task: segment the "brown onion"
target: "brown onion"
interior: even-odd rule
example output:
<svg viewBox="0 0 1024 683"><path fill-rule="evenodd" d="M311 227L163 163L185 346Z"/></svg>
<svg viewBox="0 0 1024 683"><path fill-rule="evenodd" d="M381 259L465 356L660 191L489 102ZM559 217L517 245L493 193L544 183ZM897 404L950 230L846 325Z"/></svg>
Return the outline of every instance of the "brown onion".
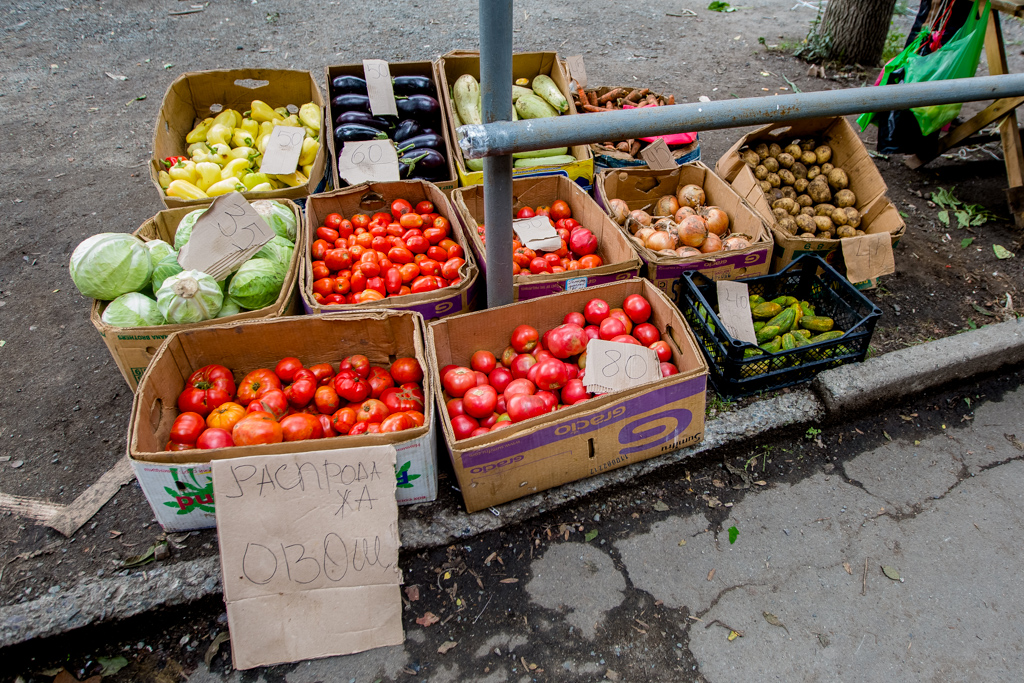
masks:
<svg viewBox="0 0 1024 683"><path fill-rule="evenodd" d="M660 219L651 226L656 230L659 231L674 231L676 228L676 223L670 218L666 217Z"/></svg>
<svg viewBox="0 0 1024 683"><path fill-rule="evenodd" d="M706 220L709 233L722 237L728 233L729 229L729 218L725 211L716 206L709 206L702 210L700 214Z"/></svg>
<svg viewBox="0 0 1024 683"><path fill-rule="evenodd" d="M654 251L660 251L665 249L674 250L677 246L676 237L667 231L654 231L646 240L646 247Z"/></svg>
<svg viewBox="0 0 1024 683"><path fill-rule="evenodd" d="M700 256L701 254L700 250L692 247L687 246L683 246L675 250L676 255L682 257Z"/></svg>
<svg viewBox="0 0 1024 683"><path fill-rule="evenodd" d="M700 186L693 184L687 184L677 190L677 196L680 206L689 206L693 208L697 208L705 203L705 192Z"/></svg>
<svg viewBox="0 0 1024 683"><path fill-rule="evenodd" d="M639 209L630 212L627 217L639 223L643 226L647 226L651 225L652 219L651 215L644 211Z"/></svg>
<svg viewBox="0 0 1024 683"><path fill-rule="evenodd" d="M674 195L666 195L659 198L655 206L654 214L660 216L672 216L679 209L680 205L677 199Z"/></svg>
<svg viewBox="0 0 1024 683"><path fill-rule="evenodd" d="M701 253L707 254L722 251L722 241L719 236L710 232L700 248Z"/></svg>
<svg viewBox="0 0 1024 683"><path fill-rule="evenodd" d="M744 249L750 246L750 241L745 237L737 235L729 236L722 244L723 251L728 251Z"/></svg>
<svg viewBox="0 0 1024 683"><path fill-rule="evenodd" d="M706 223L700 216L688 216L678 226L679 239L683 245L698 248L703 244L708 235Z"/></svg>
<svg viewBox="0 0 1024 683"><path fill-rule="evenodd" d="M650 227L642 227L635 233L635 237L645 243L648 237L656 231Z"/></svg>
<svg viewBox="0 0 1024 683"><path fill-rule="evenodd" d="M616 198L610 200L609 205L609 209L615 222L620 225L624 224L630 212L626 201Z"/></svg>
<svg viewBox="0 0 1024 683"><path fill-rule="evenodd" d="M675 213L673 217L676 222L680 222L687 216L696 215L696 211L692 207L688 206L681 206Z"/></svg>

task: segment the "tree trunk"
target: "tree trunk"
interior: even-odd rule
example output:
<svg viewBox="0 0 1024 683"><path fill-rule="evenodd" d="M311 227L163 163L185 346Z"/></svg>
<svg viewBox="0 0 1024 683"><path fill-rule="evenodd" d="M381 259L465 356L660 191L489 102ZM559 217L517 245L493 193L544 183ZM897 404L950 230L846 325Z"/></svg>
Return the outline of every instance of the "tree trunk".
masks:
<svg viewBox="0 0 1024 683"><path fill-rule="evenodd" d="M880 61L884 48L896 0L829 0L819 28L818 33L828 47L825 51L829 59L848 64L858 64L866 66L876 66Z"/></svg>

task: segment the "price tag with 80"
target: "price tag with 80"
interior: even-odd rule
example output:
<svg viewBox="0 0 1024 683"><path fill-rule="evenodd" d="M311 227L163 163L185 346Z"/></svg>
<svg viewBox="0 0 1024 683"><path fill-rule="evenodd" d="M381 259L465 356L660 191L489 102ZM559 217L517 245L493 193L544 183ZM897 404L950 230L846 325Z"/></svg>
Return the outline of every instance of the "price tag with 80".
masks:
<svg viewBox="0 0 1024 683"><path fill-rule="evenodd" d="M662 377L660 364L656 351L633 344L612 342L593 338L587 345L587 367L583 382L588 391L606 393L630 389L658 380Z"/></svg>

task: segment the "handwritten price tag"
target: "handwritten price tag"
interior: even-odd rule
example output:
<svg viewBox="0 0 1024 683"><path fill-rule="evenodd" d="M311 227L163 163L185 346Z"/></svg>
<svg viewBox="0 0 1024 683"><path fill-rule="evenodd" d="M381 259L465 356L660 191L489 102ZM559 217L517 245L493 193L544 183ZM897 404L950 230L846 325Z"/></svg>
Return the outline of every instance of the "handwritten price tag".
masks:
<svg viewBox="0 0 1024 683"><path fill-rule="evenodd" d="M357 652L376 647L403 643L401 605L394 467L397 451L391 446L213 460L212 467L224 594L232 640L233 665L241 669L277 663Z"/></svg>
<svg viewBox="0 0 1024 683"><path fill-rule="evenodd" d="M275 232L237 191L216 198L205 213L195 222L190 239L178 253L177 262L186 270L192 269L207 273L216 280L222 280L239 265L249 259L265 244L275 236Z"/></svg>
<svg viewBox="0 0 1024 683"><path fill-rule="evenodd" d="M572 56L566 57L566 65L569 72L570 79L576 81L581 90L587 87L587 76L582 57L581 55Z"/></svg>
<svg viewBox="0 0 1024 683"><path fill-rule="evenodd" d="M717 282L717 290L719 311L718 315L722 323L731 336L742 341L757 344L749 302L749 294L748 287L745 283L721 280Z"/></svg>
<svg viewBox="0 0 1024 683"><path fill-rule="evenodd" d="M367 86L367 93L370 101L371 111L374 116L398 115L388 62L384 60L372 59L363 60L364 74Z"/></svg>
<svg viewBox="0 0 1024 683"><path fill-rule="evenodd" d="M841 245L846 266L848 280L852 283L857 283L882 276L894 273L895 267L890 234L884 232L842 239Z"/></svg>
<svg viewBox="0 0 1024 683"><path fill-rule="evenodd" d="M670 149L664 139L660 138L640 151L640 155L652 170L674 170L678 167Z"/></svg>
<svg viewBox="0 0 1024 683"><path fill-rule="evenodd" d="M358 142L346 142L339 157L338 164L340 176L351 185L355 185L366 182L386 182L399 180L399 172L397 152L393 144L387 140L374 140Z"/></svg>
<svg viewBox="0 0 1024 683"><path fill-rule="evenodd" d="M534 218L517 219L513 221L513 230L519 237L523 245L535 251L543 250L548 251L557 250L561 244L561 239L547 217L543 216L533 217Z"/></svg>
<svg viewBox="0 0 1024 683"><path fill-rule="evenodd" d="M270 174L290 174L296 170L305 134L305 127L274 126L269 138L261 161L260 172Z"/></svg>
<svg viewBox="0 0 1024 683"><path fill-rule="evenodd" d="M659 360L655 351L633 344L621 343L592 339L587 346L587 366L583 384L587 390L596 393L607 393L631 389L657 380L662 378Z"/></svg>

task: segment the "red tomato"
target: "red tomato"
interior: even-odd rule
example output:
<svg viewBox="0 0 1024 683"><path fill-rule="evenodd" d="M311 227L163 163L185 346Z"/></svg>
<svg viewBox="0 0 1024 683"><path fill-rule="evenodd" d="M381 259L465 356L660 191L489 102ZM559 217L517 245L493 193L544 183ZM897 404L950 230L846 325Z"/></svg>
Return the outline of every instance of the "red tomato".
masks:
<svg viewBox="0 0 1024 683"><path fill-rule="evenodd" d="M364 214L356 214L351 220L352 225L355 229L366 228L370 221L370 217Z"/></svg>
<svg viewBox="0 0 1024 683"><path fill-rule="evenodd" d="M618 318L607 317L599 323L599 337L603 340L610 340L615 337L626 334L625 326Z"/></svg>
<svg viewBox="0 0 1024 683"><path fill-rule="evenodd" d="M649 302L642 296L638 294L633 294L626 297L622 307L627 316L635 323L644 323L650 318L652 310Z"/></svg>
<svg viewBox="0 0 1024 683"><path fill-rule="evenodd" d="M364 355L360 354L356 354L345 358L341 361L339 371L350 370L354 372L359 378L366 379L370 376L370 360Z"/></svg>
<svg viewBox="0 0 1024 683"><path fill-rule="evenodd" d="M281 389L281 381L273 371L268 369L259 369L251 372L246 375L238 386L237 395L237 403L247 407L249 403L256 398L260 390L268 387Z"/></svg>
<svg viewBox="0 0 1024 683"><path fill-rule="evenodd" d="M325 385L330 383L335 375L335 371L330 363L319 363L311 366L309 369L314 375L317 381L318 385Z"/></svg>
<svg viewBox="0 0 1024 683"><path fill-rule="evenodd" d="M263 389L258 395L257 398L250 403L246 409L247 414L255 412L266 412L271 414L275 419L279 420L287 414L291 408L287 396L283 390L274 388Z"/></svg>
<svg viewBox="0 0 1024 683"><path fill-rule="evenodd" d="M595 325L599 325L609 314L610 308L606 301L596 298L589 301L585 306L583 312L583 316L588 323ZM581 328L584 325L580 324Z"/></svg>
<svg viewBox="0 0 1024 683"><path fill-rule="evenodd" d="M208 428L200 435L195 444L199 449L212 449L235 446L230 431L220 428Z"/></svg>
<svg viewBox="0 0 1024 683"><path fill-rule="evenodd" d="M198 413L190 411L181 413L173 422L170 433L170 440L175 443L180 444L195 444L200 435L207 427L204 417Z"/></svg>
<svg viewBox="0 0 1024 683"><path fill-rule="evenodd" d="M465 415L465 409L463 401L461 398L452 398L446 402L446 410L450 418L458 415Z"/></svg>
<svg viewBox="0 0 1024 683"><path fill-rule="evenodd" d="M471 387L463 396L463 401L466 414L477 419L486 417L492 414L496 405L498 396L497 392L494 387L487 385Z"/></svg>
<svg viewBox="0 0 1024 683"><path fill-rule="evenodd" d="M514 359L519 353L510 345L503 351L500 359L501 365L507 368L511 367L511 365Z"/></svg>
<svg viewBox="0 0 1024 683"><path fill-rule="evenodd" d="M465 263L465 259L458 257L453 257L445 261L441 269L441 275L448 280L453 280L459 277L459 270Z"/></svg>
<svg viewBox="0 0 1024 683"><path fill-rule="evenodd" d="M414 234L405 239L407 249L414 254L425 254L430 245L425 238L421 235Z"/></svg>
<svg viewBox="0 0 1024 683"><path fill-rule="evenodd" d="M343 218L340 214L336 213L329 213L324 219L324 225L331 229L338 230L342 224Z"/></svg>
<svg viewBox="0 0 1024 683"><path fill-rule="evenodd" d="M326 305L335 305L346 304L348 302L344 294L332 293L320 299L319 303Z"/></svg>
<svg viewBox="0 0 1024 683"><path fill-rule="evenodd" d="M495 368L497 361L493 353L486 350L477 350L472 356L470 362L470 367L478 372L489 373Z"/></svg>
<svg viewBox="0 0 1024 683"><path fill-rule="evenodd" d="M652 325L648 323L642 323L635 326L632 333L642 344L648 347L656 341L660 340L661 336L657 329Z"/></svg>
<svg viewBox="0 0 1024 683"><path fill-rule="evenodd" d="M402 412L412 410L422 411L424 407L425 398L422 390L416 385L412 383L408 383L398 387L392 387L384 390L379 398L387 407L392 412Z"/></svg>
<svg viewBox="0 0 1024 683"><path fill-rule="evenodd" d="M356 422L379 423L390 414L390 411L385 403L377 399L366 399L360 406L356 413Z"/></svg>
<svg viewBox="0 0 1024 683"><path fill-rule="evenodd" d="M526 378L530 370L537 362L536 358L532 354L524 353L516 356L512 363L510 370L514 379Z"/></svg>
<svg viewBox="0 0 1024 683"><path fill-rule="evenodd" d="M317 228L316 233L317 238L325 240L331 243L336 242L340 236L337 230L321 226Z"/></svg>
<svg viewBox="0 0 1024 683"><path fill-rule="evenodd" d="M515 423L541 415L549 411L547 403L543 397L535 395L515 395L508 399L508 414L512 422Z"/></svg>
<svg viewBox="0 0 1024 683"><path fill-rule="evenodd" d="M335 278L327 277L314 281L312 288L314 293L325 297L335 292Z"/></svg>
<svg viewBox="0 0 1024 683"><path fill-rule="evenodd" d="M550 207L546 206L539 206L534 213L538 216L545 216L550 218Z"/></svg>
<svg viewBox="0 0 1024 683"><path fill-rule="evenodd" d="M565 200L555 200L550 207L550 217L556 221L570 218L572 214L571 209Z"/></svg>
<svg viewBox="0 0 1024 683"><path fill-rule="evenodd" d="M517 211L516 218L531 218L536 215L534 211L531 207L525 207Z"/></svg>
<svg viewBox="0 0 1024 683"><path fill-rule="evenodd" d="M386 296L376 289L369 289L369 288L353 296L353 303L358 304L373 301L382 301Z"/></svg>
<svg viewBox="0 0 1024 683"><path fill-rule="evenodd" d="M314 281L325 278L330 276L331 272L327 267L323 261L314 261L312 264L312 274Z"/></svg>
<svg viewBox="0 0 1024 683"><path fill-rule="evenodd" d="M521 354L530 352L536 347L539 340L539 333L535 328L528 325L519 325L513 330L510 340L510 344L514 351Z"/></svg>
<svg viewBox="0 0 1024 683"><path fill-rule="evenodd" d="M458 415L451 419L454 435L456 440L460 440L469 437L475 429L479 427L478 422L473 418L467 415Z"/></svg>
<svg viewBox="0 0 1024 683"><path fill-rule="evenodd" d="M579 269L586 269L597 268L603 264L602 258L596 254L588 254L580 258L578 262L579 264Z"/></svg>
<svg viewBox="0 0 1024 683"><path fill-rule="evenodd" d="M529 269L532 274L538 274L550 272L550 263L545 259L541 257L534 257L529 264Z"/></svg>
<svg viewBox="0 0 1024 683"><path fill-rule="evenodd" d="M413 410L411 411L405 411L410 417L413 421L415 426L419 427L425 424L425 417L424 413L420 411Z"/></svg>
<svg viewBox="0 0 1024 683"><path fill-rule="evenodd" d="M348 433L350 435L359 435L363 434L372 433L370 429L371 424L367 422L358 422L354 424ZM379 432L379 424L377 425L378 430Z"/></svg>
<svg viewBox="0 0 1024 683"><path fill-rule="evenodd" d="M389 372L379 367L372 367L369 376L367 380L371 388L371 398L380 398L382 392L395 386L395 382Z"/></svg>
<svg viewBox="0 0 1024 683"><path fill-rule="evenodd" d="M564 405L573 405L587 399L590 395L585 388L581 379L570 379L561 390L561 400Z"/></svg>
<svg viewBox="0 0 1024 683"><path fill-rule="evenodd" d="M443 386L446 392L451 396L456 398L460 398L471 388L477 385L477 379L475 371L464 367L457 367L446 374L442 381Z"/></svg>
<svg viewBox="0 0 1024 683"><path fill-rule="evenodd" d="M538 388L545 391L552 391L557 390L564 386L569 380L566 364L560 360L552 358L539 363L535 366L537 370L535 383Z"/></svg>
<svg viewBox="0 0 1024 683"><path fill-rule="evenodd" d="M294 380L296 372L304 368L302 363L298 358L292 357L285 357L278 362L274 370L275 374L280 378L282 382L290 382Z"/></svg>
<svg viewBox="0 0 1024 683"><path fill-rule="evenodd" d="M352 264L352 258L350 252L344 248L335 248L327 250L324 256L324 262L327 268L332 271L339 271L351 268Z"/></svg>
<svg viewBox="0 0 1024 683"><path fill-rule="evenodd" d="M412 263L414 256L411 251L404 247L394 246L387 252L389 260L396 264L402 265Z"/></svg>
<svg viewBox="0 0 1024 683"><path fill-rule="evenodd" d="M386 416L380 423L380 432L383 433L397 432L412 428L415 424L410 416L403 412L399 412Z"/></svg>
<svg viewBox="0 0 1024 683"><path fill-rule="evenodd" d="M433 291L440 288L437 278L433 276L423 275L413 280L411 287L411 293L420 293Z"/></svg>
<svg viewBox="0 0 1024 683"><path fill-rule="evenodd" d="M373 291L377 292L380 296L380 298L384 298L387 293L383 279L377 276L367 278L367 284L366 289L363 294ZM375 266L377 264L371 264Z"/></svg>
<svg viewBox="0 0 1024 683"><path fill-rule="evenodd" d="M343 296L351 291L351 281L349 277L342 277L340 276L334 279L334 288L333 295ZM329 294L328 297L333 296ZM337 303L344 303L342 301Z"/></svg>
<svg viewBox="0 0 1024 683"><path fill-rule="evenodd" d="M626 328L626 333L631 335L634 324L632 320L628 317L622 309L617 308L612 310L608 313L610 317L616 318L622 322Z"/></svg>
<svg viewBox="0 0 1024 683"><path fill-rule="evenodd" d="M194 449L197 447L196 444L179 444L172 441L168 441L165 448L166 451L182 451Z"/></svg>
<svg viewBox="0 0 1024 683"><path fill-rule="evenodd" d="M334 384L335 390L340 397L352 403L360 403L367 399L371 393L371 387L367 381L357 377L352 378L342 377L340 374L335 377Z"/></svg>
<svg viewBox="0 0 1024 683"><path fill-rule="evenodd" d="M411 283L421 275L420 270L418 265L414 263L409 263L403 265L399 268L403 283L407 285Z"/></svg>
<svg viewBox="0 0 1024 683"><path fill-rule="evenodd" d="M671 348L666 341L659 340L649 345L648 348L655 351L660 362L669 362L672 358L672 352Z"/></svg>
<svg viewBox="0 0 1024 683"><path fill-rule="evenodd" d="M423 371L417 359L413 357L404 357L396 359L392 364L389 371L391 375L398 384L404 384L412 382L421 382L424 376Z"/></svg>
<svg viewBox="0 0 1024 683"><path fill-rule="evenodd" d="M396 220L402 216L411 212L413 209L412 205L406 199L395 199L390 206L391 214Z"/></svg>
<svg viewBox="0 0 1024 683"><path fill-rule="evenodd" d="M426 254L427 258L443 264L444 262L448 260L448 256L447 251L439 246L433 245L428 248Z"/></svg>
<svg viewBox="0 0 1024 683"><path fill-rule="evenodd" d="M228 401L220 405L211 412L206 418L206 423L209 428L218 428L224 430L230 431L235 424L245 416L246 409L238 403Z"/></svg>
<svg viewBox="0 0 1024 683"><path fill-rule="evenodd" d="M429 259L424 259L419 262L419 266L422 274L426 276L432 276L440 274L441 270L441 264L434 260L427 258Z"/></svg>
<svg viewBox="0 0 1024 683"><path fill-rule="evenodd" d="M447 236L447 232L445 230L434 227L428 227L423 230L423 235L424 237L430 245L438 245Z"/></svg>
<svg viewBox="0 0 1024 683"><path fill-rule="evenodd" d="M323 239L316 239L311 246L311 252L312 260L323 260L327 250L333 248L333 243Z"/></svg>
<svg viewBox="0 0 1024 683"><path fill-rule="evenodd" d="M318 417L304 412L300 412L286 417L281 420L280 425L284 441L297 441L313 439L318 439L323 437L323 427Z"/></svg>
<svg viewBox="0 0 1024 683"><path fill-rule="evenodd" d="M667 362L660 363L661 371L663 377L667 377L673 375L678 374L678 369L673 363Z"/></svg>
<svg viewBox="0 0 1024 683"><path fill-rule="evenodd" d="M235 425L232 431L232 437L235 445L243 446L272 443L279 443L284 439L281 426L270 413L262 412L255 412L250 414Z"/></svg>
<svg viewBox="0 0 1024 683"><path fill-rule="evenodd" d="M489 384L494 387L499 394L503 393L509 384L513 379L512 373L506 368L502 366L496 366L488 375Z"/></svg>
<svg viewBox="0 0 1024 683"><path fill-rule="evenodd" d="M318 386L314 395L314 403L317 409L321 414L330 415L336 412L340 407L341 400L339 396L332 386L327 385L323 386Z"/></svg>
<svg viewBox="0 0 1024 683"><path fill-rule="evenodd" d="M548 264L550 268L560 264L560 256L556 253L546 253L543 257Z"/></svg>
<svg viewBox="0 0 1024 683"><path fill-rule="evenodd" d="M335 412L331 419L331 427L340 435L347 435L356 423L356 412L354 408L346 407Z"/></svg>
<svg viewBox="0 0 1024 683"><path fill-rule="evenodd" d="M402 283L402 277L399 268L392 266L384 273L382 278L384 283L387 294L392 295L397 295L401 291Z"/></svg>
<svg viewBox="0 0 1024 683"><path fill-rule="evenodd" d="M636 338L631 335L627 334L622 334L624 335L619 335L609 340L616 343L627 343L642 346L642 345Z"/></svg>
<svg viewBox="0 0 1024 683"><path fill-rule="evenodd" d="M290 405L297 409L305 408L312 401L317 388L315 378L309 379L298 379L285 388L284 391Z"/></svg>
<svg viewBox="0 0 1024 683"><path fill-rule="evenodd" d="M504 399L507 401L513 396L521 394L532 395L537 391L535 385L527 379L523 378L518 378L512 380L507 386L503 394Z"/></svg>
<svg viewBox="0 0 1024 683"><path fill-rule="evenodd" d="M416 213L423 214L428 214L434 212L434 204L430 201L424 200L417 203L415 209Z"/></svg>

